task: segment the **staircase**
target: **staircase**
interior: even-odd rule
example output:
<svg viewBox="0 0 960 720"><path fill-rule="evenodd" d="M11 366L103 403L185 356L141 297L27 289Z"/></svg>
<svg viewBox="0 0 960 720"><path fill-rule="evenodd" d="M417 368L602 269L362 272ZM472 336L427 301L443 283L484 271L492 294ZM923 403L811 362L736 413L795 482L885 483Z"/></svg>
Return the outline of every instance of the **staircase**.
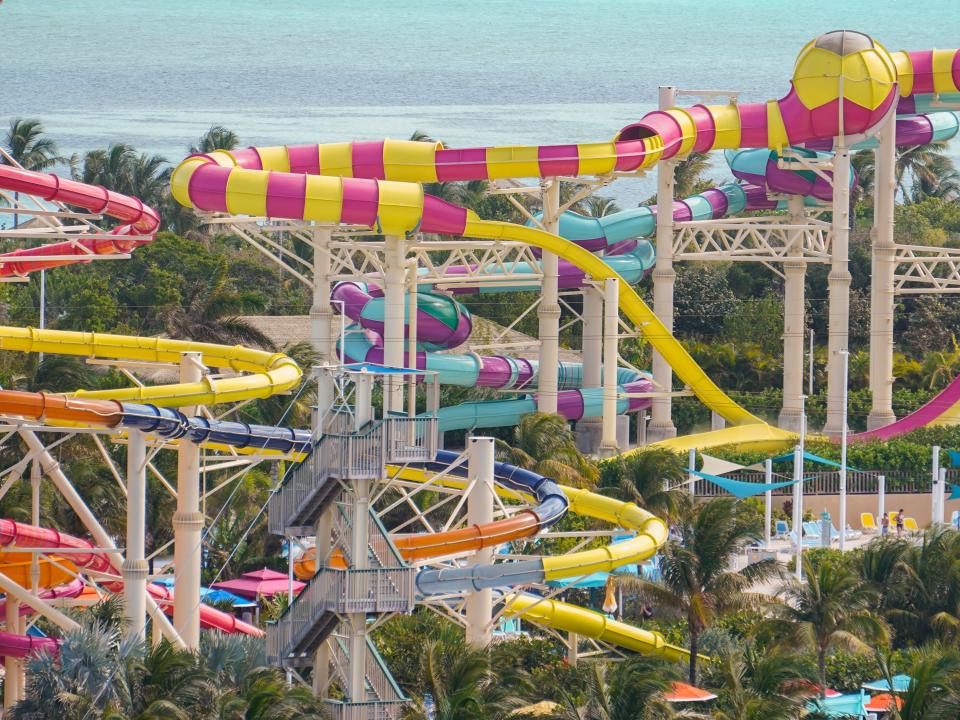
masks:
<svg viewBox="0 0 960 720"><path fill-rule="evenodd" d="M272 665L291 668L312 666L322 643L329 643L331 667L345 690L349 685L351 662L348 642L340 628L350 628L349 618L363 626L363 616L412 611L415 603L415 569L406 565L374 512L359 502L352 488L355 481L369 481L370 490L385 477L385 463L428 462L436 456L436 420L432 418L390 418L372 423L359 433L329 433L321 437L307 458L293 468L280 488L271 496L269 506L269 527L272 533L290 536L312 535L323 513L330 513L331 546L344 560L348 568L321 567L284 614L267 628L267 658ZM327 700L335 720L396 720L405 699L371 642L367 639L365 656L352 662L363 662L364 686L362 697ZM351 548L366 547L363 561L358 563ZM364 523L356 523L358 511L367 515ZM356 537L366 526L366 538Z"/></svg>

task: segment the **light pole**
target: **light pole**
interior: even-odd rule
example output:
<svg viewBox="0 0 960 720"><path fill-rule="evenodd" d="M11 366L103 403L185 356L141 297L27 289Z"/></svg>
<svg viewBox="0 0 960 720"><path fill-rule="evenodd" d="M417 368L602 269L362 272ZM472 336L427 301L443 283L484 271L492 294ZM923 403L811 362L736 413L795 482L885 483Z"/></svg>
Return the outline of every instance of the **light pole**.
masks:
<svg viewBox="0 0 960 720"><path fill-rule="evenodd" d="M839 483L840 498L839 503L840 527L839 548L842 553L846 550L847 486L847 472L848 398L849 350L840 350L839 354L843 356L843 394L841 440L841 457Z"/></svg>
<svg viewBox="0 0 960 720"><path fill-rule="evenodd" d="M799 443L794 452L794 456L793 531L796 540L795 547L795 575L798 580L802 580L803 520L803 459L805 447L806 421L805 402L807 396L801 396L801 410Z"/></svg>

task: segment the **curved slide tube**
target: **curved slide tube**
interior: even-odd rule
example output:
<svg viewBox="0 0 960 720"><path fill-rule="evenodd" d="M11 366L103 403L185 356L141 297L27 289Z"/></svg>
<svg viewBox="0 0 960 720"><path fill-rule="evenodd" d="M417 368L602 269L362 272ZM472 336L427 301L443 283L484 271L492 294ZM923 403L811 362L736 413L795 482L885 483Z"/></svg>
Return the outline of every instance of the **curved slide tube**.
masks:
<svg viewBox="0 0 960 720"><path fill-rule="evenodd" d="M31 272L72 264L90 262L89 255L124 253L151 241L160 224L159 214L138 199L95 186L63 178L56 175L25 170L0 163L0 189L39 197L48 202L60 202L79 207L98 214L102 214L124 223L109 233L117 238L81 239L50 244L37 248L25 248L0 255L0 277L24 276ZM39 260L16 261L17 257L62 256L75 255L77 259Z"/></svg>
<svg viewBox="0 0 960 720"><path fill-rule="evenodd" d="M89 541L50 529L37 527L7 519L0 519L0 546L18 546L48 548L92 549L93 545ZM200 619L202 627L218 629L228 632L238 632L259 637L264 633L258 628L238 620L228 613L200 604ZM72 564L90 571L114 577L120 574L104 554L95 552L87 553L71 553ZM167 614L173 613L172 594L168 588L154 584L147 584L147 590L158 602ZM122 582L109 580L102 585L112 592L122 591Z"/></svg>
<svg viewBox="0 0 960 720"><path fill-rule="evenodd" d="M245 374L208 381L94 391L77 390L76 398L144 402L163 407L174 407L198 404L213 404L265 397L290 390L300 382L301 370L287 355L248 348L170 339L0 326L0 350L62 354L125 360L178 363L185 352L200 352L203 364L229 372Z"/></svg>
<svg viewBox="0 0 960 720"><path fill-rule="evenodd" d="M872 129L891 111L896 100L897 68L888 52L866 35L845 31L824 34L804 47L797 60L790 92L781 100L764 103L696 107L653 112L623 130L614 142L585 145L448 150L426 143L392 141L264 148L190 156L177 167L171 178L172 195L183 205L204 210L365 225L391 235L415 231L521 241L556 253L589 273L596 280L616 276L602 261L569 241L536 230L482 220L469 211L425 194L418 183L453 180L591 174L642 169L661 159L685 156L691 152L752 147L778 148L841 135L856 136ZM733 424L764 424L724 394L704 373L628 285L621 288L621 308L705 404Z"/></svg>

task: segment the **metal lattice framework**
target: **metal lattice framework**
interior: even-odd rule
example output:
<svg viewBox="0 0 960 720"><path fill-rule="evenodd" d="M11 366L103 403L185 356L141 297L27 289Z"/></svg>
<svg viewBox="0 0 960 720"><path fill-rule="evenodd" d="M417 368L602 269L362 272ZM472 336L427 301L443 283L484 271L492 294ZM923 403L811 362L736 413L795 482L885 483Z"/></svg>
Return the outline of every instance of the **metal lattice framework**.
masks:
<svg viewBox="0 0 960 720"><path fill-rule="evenodd" d="M960 248L932 247L913 245L895 245L895 254L894 293L900 295L939 294L953 294L960 293Z"/></svg>
<svg viewBox="0 0 960 720"><path fill-rule="evenodd" d="M375 513L391 535L399 534L444 532L469 526L466 501L474 487L472 482L464 480L462 487L449 487L441 481L459 466L465 468L468 460L468 451L464 451L453 463L424 483L391 477L378 487L372 498ZM506 563L537 558L543 555L564 555L580 551L592 544L609 542L619 532L612 528L572 530L548 529L531 538L510 542L507 551L494 555L494 563ZM463 627L467 627L466 609L468 593L452 593L421 598L417 603ZM501 520L531 509L531 505L520 495L508 490L504 495L495 497L494 520ZM512 592L536 592L544 601L557 598L588 575L570 578L561 584L527 584L511 587ZM576 654L580 658L597 657L620 658L626 656L622 650L605 642L573 636L580 646ZM418 561L417 567L438 569L464 566L476 560L473 550ZM569 635L541 625L536 626L565 645L571 642ZM504 617L502 603L494 612L485 631L499 627ZM564 543L562 549L557 548L557 541Z"/></svg>
<svg viewBox="0 0 960 720"><path fill-rule="evenodd" d="M675 225L676 230L673 243L674 261L727 261L771 263L790 261L800 261L826 263L830 261L832 233L831 224L815 218L808 218L800 224L784 216L768 216L715 220L680 222Z"/></svg>

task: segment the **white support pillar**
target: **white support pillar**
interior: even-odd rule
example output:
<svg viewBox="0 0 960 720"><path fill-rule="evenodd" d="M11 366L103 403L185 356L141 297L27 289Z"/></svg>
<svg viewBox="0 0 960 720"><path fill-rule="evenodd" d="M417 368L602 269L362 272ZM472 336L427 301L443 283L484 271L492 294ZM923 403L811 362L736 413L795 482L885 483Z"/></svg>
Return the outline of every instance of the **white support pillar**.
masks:
<svg viewBox="0 0 960 720"><path fill-rule="evenodd" d="M882 526L882 520L886 512L885 500L886 490L886 480L884 475L878 475L878 512L877 519L881 528Z"/></svg>
<svg viewBox="0 0 960 720"><path fill-rule="evenodd" d="M188 649L194 650L199 647L200 635L200 601L203 517L200 511L200 497L199 472L200 450L198 445L184 437L179 440L178 448L177 507L173 517L175 578L174 611L174 626ZM180 381L184 383L199 383L203 376L202 354L197 352L181 353L180 370ZM190 416L196 413L195 405L181 408L185 415Z"/></svg>
<svg viewBox="0 0 960 720"><path fill-rule="evenodd" d="M941 466L935 495L936 499L935 510L932 520L932 524L942 526L945 522L945 504L946 496L945 492L947 476L947 468Z"/></svg>
<svg viewBox="0 0 960 720"><path fill-rule="evenodd" d="M674 198L674 175L675 163L672 159L658 162L656 248L656 263L653 275L654 312L669 332L673 331L675 271L673 267L673 241L674 227L672 209ZM647 442L654 442L676 436L677 432L672 420L672 402L669 395L653 398L650 424L647 429ZM672 370L669 363L655 350L652 357L653 379L659 391L669 393L672 389ZM664 111L675 105L676 88L662 85L659 89L659 108Z"/></svg>
<svg viewBox="0 0 960 720"><path fill-rule="evenodd" d="M140 642L145 639L146 623L146 587L149 568L145 556L146 510L146 447L143 431L130 429L128 433L127 460L127 530L125 558L122 565L122 573L124 581L124 614L127 636Z"/></svg>
<svg viewBox="0 0 960 720"><path fill-rule="evenodd" d="M617 389L619 314L619 281L615 278L605 279L604 290L603 359L602 375L603 381L602 432L600 451L601 456L612 456L619 452L617 437Z"/></svg>
<svg viewBox="0 0 960 720"><path fill-rule="evenodd" d="M573 632L568 632L567 637L567 664L571 667L575 667L578 665L579 657L579 635Z"/></svg>
<svg viewBox="0 0 960 720"><path fill-rule="evenodd" d="M872 231L871 274L870 367L870 385L872 404L867 420L868 430L894 422L896 418L892 407L894 338L893 331L895 300L894 290L895 256L894 212L896 188L895 171L896 164L895 117L891 112L880 128L878 146L875 152L874 211L874 223Z"/></svg>
<svg viewBox="0 0 960 720"><path fill-rule="evenodd" d="M403 236L387 235L386 239L386 249L384 261L384 362L386 366L400 368L404 366L404 335L405 305L404 301L405 283L405 265L406 243ZM386 376L384 380L384 418L391 412L403 412L403 378L398 376Z"/></svg>
<svg viewBox="0 0 960 720"><path fill-rule="evenodd" d="M824 434L840 435L844 410L843 357L841 351L848 351L849 310L849 291L851 279L848 266L850 178L850 156L848 147L840 146L835 149L833 164L833 233L831 270L828 276L829 304L828 320L829 324L827 414Z"/></svg>
<svg viewBox="0 0 960 720"><path fill-rule="evenodd" d="M931 526L936 516L937 494L937 489L940 477L940 470L941 466L940 459L940 454L941 448L938 446L932 446L931 491Z"/></svg>
<svg viewBox="0 0 960 720"><path fill-rule="evenodd" d="M802 526L803 510L803 450L798 446L794 451L793 477L794 481L793 494L792 530L795 541L795 576L798 580L802 580L802 566L803 532Z"/></svg>
<svg viewBox="0 0 960 720"><path fill-rule="evenodd" d="M357 479L351 481L353 502L352 509L352 517L353 521L351 539L352 570L362 570L368 567L369 522L370 496L370 479ZM351 702L361 702L366 698L365 680L367 624L365 613L352 613L348 617L350 651L349 656L350 660L347 675L347 694Z"/></svg>
<svg viewBox="0 0 960 720"><path fill-rule="evenodd" d="M332 232L332 228L320 226L314 228L312 236L314 245L312 303L309 311L311 332L311 341L323 362L332 364L337 362L335 347L336 340L333 330L334 311L329 299L332 287L329 248Z"/></svg>
<svg viewBox="0 0 960 720"><path fill-rule="evenodd" d="M22 672L22 661L8 654L4 661L5 676L4 689L4 708L8 710L14 706L21 698L20 691L20 676ZM19 634L20 618L20 601L12 597L8 597L5 606L5 625L6 631L15 634Z"/></svg>
<svg viewBox="0 0 960 720"><path fill-rule="evenodd" d="M538 393L538 412L556 414L557 408L560 310L558 284L558 257L554 253L543 251L541 256L542 274L542 290L540 303L537 309L539 326L538 333L540 342L537 385ZM542 202L543 208L542 224L547 232L557 235L559 228L560 187L560 178L553 177L543 180Z"/></svg>
<svg viewBox="0 0 960 720"><path fill-rule="evenodd" d="M338 511L335 505L331 505L321 514L316 523L315 530L315 565L317 572L321 568L329 565L332 540L333 514ZM330 658L330 648L329 641L320 644L315 653L312 677L312 688L315 695L319 697L326 697L329 684Z"/></svg>
<svg viewBox="0 0 960 720"><path fill-rule="evenodd" d="M408 331L406 368L417 369L417 337L418 315L418 264L416 258L411 258L407 271L408 298L407 307L407 315ZM416 413L416 399L417 375L413 374L408 378L407 397L407 411L408 417L414 417Z"/></svg>
<svg viewBox="0 0 960 720"><path fill-rule="evenodd" d="M33 460L31 464L30 474L31 490L31 525L40 526L40 497L42 473L40 464L38 460ZM39 554L33 553L31 560L30 574L31 584L31 589L34 594L38 593L40 577Z"/></svg>
<svg viewBox="0 0 960 720"><path fill-rule="evenodd" d="M765 496L764 521L764 548L768 551L771 547L771 541L772 507L773 501L772 494L772 490L766 490L764 494ZM765 462L764 467L764 482L768 485L772 484L773 479L772 460L768 458Z"/></svg>
<svg viewBox="0 0 960 720"><path fill-rule="evenodd" d="M803 230L791 231L791 242L788 254L790 258L783 263L784 279L784 327L783 402L778 421L779 426L787 430L798 432L801 424L804 365L805 306L805 276L806 264L802 261L803 245ZM797 226L806 222L802 196L791 196L789 200L790 223Z"/></svg>
<svg viewBox="0 0 960 720"><path fill-rule="evenodd" d="M495 502L494 473L494 439L489 437L470 437L468 441L469 460L468 473L470 489L467 501L467 510L468 522L472 527L493 522ZM467 595L465 608L466 630L466 641L473 646L479 648L488 646L492 638L491 620L493 607L492 590L488 589L475 590ZM493 561L493 547L487 547L477 552L475 562L480 565L490 565Z"/></svg>
<svg viewBox="0 0 960 720"><path fill-rule="evenodd" d="M696 496L696 485L698 478L693 472L696 468L696 449L692 448L688 450L687 468L688 466L688 491L692 498Z"/></svg>
<svg viewBox="0 0 960 720"><path fill-rule="evenodd" d="M590 286L583 289L582 329L583 388L596 388L601 386L602 379L601 375L603 328L603 295L601 289Z"/></svg>
<svg viewBox="0 0 960 720"><path fill-rule="evenodd" d="M65 475L56 460L33 431L21 429L18 433L25 443L28 449L40 462L43 474L49 478L92 537L95 544L101 548L108 548L112 551L107 555L115 569L122 566L123 559L114 542ZM147 597L147 610L162 634L166 637L178 648L182 649L185 645L178 633L153 598Z"/></svg>
<svg viewBox="0 0 960 720"><path fill-rule="evenodd" d="M352 375L355 387L354 401L355 405L354 410L355 432L361 431L367 423L373 419L372 395L373 385L373 376L366 373L356 373Z"/></svg>
<svg viewBox="0 0 960 720"><path fill-rule="evenodd" d="M848 395L849 373L849 355L848 351L842 351L843 363L843 393L841 435L841 466L839 470L839 530L840 534L839 541L839 550L843 553L846 549L847 501L847 456L848 434Z"/></svg>

